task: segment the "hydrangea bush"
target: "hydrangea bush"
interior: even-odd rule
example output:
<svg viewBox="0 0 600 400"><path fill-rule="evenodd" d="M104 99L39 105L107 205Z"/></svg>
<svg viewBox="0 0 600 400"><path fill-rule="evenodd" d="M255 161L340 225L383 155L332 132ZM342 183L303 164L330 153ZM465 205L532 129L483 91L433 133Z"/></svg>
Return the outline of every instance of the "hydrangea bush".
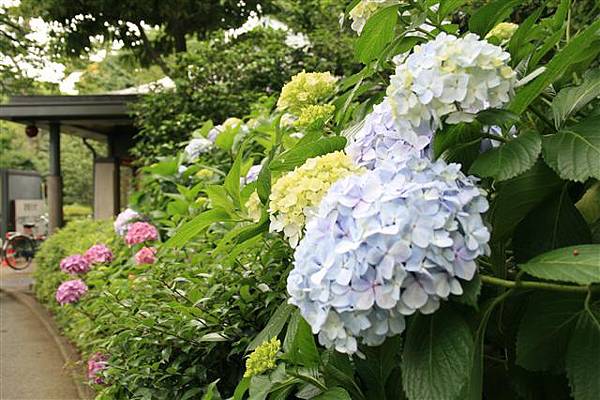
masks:
<svg viewBox="0 0 600 400"><path fill-rule="evenodd" d="M108 354L98 398L207 398L439 399L548 398L585 400L597 397L599 338L599 190L598 81L599 22L589 19L578 29L572 27L575 6L569 2L522 5L518 2L429 2L364 0L350 2L342 19L346 31L355 31L355 56L365 67L348 77L318 70L299 73L284 86L278 98L259 102L248 116L232 116L216 127L210 120L191 134L197 146L185 141L176 146L180 151L140 170L140 190L131 196L131 210L117 218L118 245L97 239L58 258L83 253L90 245L105 242L116 254L110 264L95 266L82 277L90 292L69 306L45 298L69 336L88 354ZM56 290L67 277L54 262L44 288Z"/></svg>

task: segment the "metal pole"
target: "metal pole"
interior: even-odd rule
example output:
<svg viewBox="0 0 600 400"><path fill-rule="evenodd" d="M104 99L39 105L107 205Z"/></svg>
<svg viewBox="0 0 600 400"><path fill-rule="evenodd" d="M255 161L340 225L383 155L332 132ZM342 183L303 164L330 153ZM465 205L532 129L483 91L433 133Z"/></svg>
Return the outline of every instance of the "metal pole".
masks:
<svg viewBox="0 0 600 400"><path fill-rule="evenodd" d="M49 225L49 233L52 233L63 225L63 205L62 182L60 160L60 123L56 122L51 122L49 128L49 175L47 178L47 195L48 203Z"/></svg>

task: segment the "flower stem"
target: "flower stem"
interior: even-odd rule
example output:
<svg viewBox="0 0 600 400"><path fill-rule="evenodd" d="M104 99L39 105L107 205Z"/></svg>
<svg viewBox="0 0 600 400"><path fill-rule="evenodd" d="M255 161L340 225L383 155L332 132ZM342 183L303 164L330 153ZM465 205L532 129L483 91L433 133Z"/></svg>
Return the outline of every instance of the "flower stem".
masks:
<svg viewBox="0 0 600 400"><path fill-rule="evenodd" d="M582 286L566 285L542 282L526 281L515 281L502 279L487 275L480 274L481 282L491 285L508 288L521 289L534 289L554 291L574 293L586 293L591 289L587 286Z"/></svg>

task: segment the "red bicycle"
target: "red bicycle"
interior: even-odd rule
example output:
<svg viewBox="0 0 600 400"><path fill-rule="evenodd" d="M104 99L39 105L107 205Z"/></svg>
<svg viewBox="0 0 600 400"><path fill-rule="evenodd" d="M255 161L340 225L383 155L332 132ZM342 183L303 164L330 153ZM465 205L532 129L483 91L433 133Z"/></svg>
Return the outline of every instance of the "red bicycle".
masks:
<svg viewBox="0 0 600 400"><path fill-rule="evenodd" d="M0 257L3 265L6 265L15 270L22 270L29 267L41 242L45 240L46 236L42 235L35 236L33 232L36 225L33 223L23 224L23 233L17 232L8 232L4 241L0 238Z"/></svg>

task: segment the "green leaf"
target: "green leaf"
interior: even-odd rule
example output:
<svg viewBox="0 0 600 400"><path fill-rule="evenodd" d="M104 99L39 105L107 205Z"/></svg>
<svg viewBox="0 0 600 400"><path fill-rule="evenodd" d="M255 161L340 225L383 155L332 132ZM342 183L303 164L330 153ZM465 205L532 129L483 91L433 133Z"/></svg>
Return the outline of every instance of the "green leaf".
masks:
<svg viewBox="0 0 600 400"><path fill-rule="evenodd" d="M588 224L591 225L596 222L600 220L600 181L598 181L590 187L579 200L575 205Z"/></svg>
<svg viewBox="0 0 600 400"><path fill-rule="evenodd" d="M553 100L551 106L555 125L558 131L567 118L575 113L591 101L600 96L600 70L595 70L586 75L582 84L578 86L565 88L560 91Z"/></svg>
<svg viewBox="0 0 600 400"><path fill-rule="evenodd" d="M525 46L525 44L529 42L531 36L535 35L535 29L533 29L536 22L545 8L545 4L542 4L530 15L521 23L509 42L508 49L512 57L512 64L516 66L522 58L521 53Z"/></svg>
<svg viewBox="0 0 600 400"><path fill-rule="evenodd" d="M364 394L354 379L354 370L353 365L347 355L330 350L328 350L323 353L323 374L327 387L340 386L345 388L351 395L353 399L361 400L365 398Z"/></svg>
<svg viewBox="0 0 600 400"><path fill-rule="evenodd" d="M461 391L461 397L467 400L482 400L483 382L484 358L484 348L485 336L489 320L495 307L502 303L510 293L508 290L501 295L489 301L483 308L480 321L475 335L473 352L468 364L469 366L469 376L466 383Z"/></svg>
<svg viewBox="0 0 600 400"><path fill-rule="evenodd" d="M517 354L516 363L525 368L532 371L560 371L563 366L564 357L571 331L583 306L583 296L539 292L532 295L520 324L517 336L517 345L516 350Z"/></svg>
<svg viewBox="0 0 600 400"><path fill-rule="evenodd" d="M190 389L189 389L182 395L181 400L188 400L198 396L202 391L202 388L198 387L194 387ZM202 400L211 400L212 398L212 390L209 385L210 394L210 396L208 391L202 398Z"/></svg>
<svg viewBox="0 0 600 400"><path fill-rule="evenodd" d="M156 163L144 168L144 171L148 173L157 175L162 176L171 176L176 174L178 169L178 162L173 159L167 159Z"/></svg>
<svg viewBox="0 0 600 400"><path fill-rule="evenodd" d="M221 399L221 397L218 392L216 385L218 383L219 379L217 379L208 385L206 392L202 398L202 400L214 400ZM185 395L181 398L181 400L185 400L190 399L195 395L193 394L187 395L193 390L188 390Z"/></svg>
<svg viewBox="0 0 600 400"><path fill-rule="evenodd" d="M295 310L292 315L289 322L284 343L285 354L293 363L309 367L318 365L320 361L319 353L317 349L311 329L307 322L300 316L299 310Z"/></svg>
<svg viewBox="0 0 600 400"><path fill-rule="evenodd" d="M567 247L554 250L543 254L536 257L524 264L520 265L520 268L529 274L538 278L543 279L576 283L582 285L586 285L600 282L600 245L592 244Z"/></svg>
<svg viewBox="0 0 600 400"><path fill-rule="evenodd" d="M483 125L501 125L509 123L514 123L519 122L520 116L514 113L507 110L501 109L487 109L480 112L476 115L476 119Z"/></svg>
<svg viewBox="0 0 600 400"><path fill-rule="evenodd" d="M369 18L364 27L359 38L355 41L355 50L356 58L363 63L366 64L375 59L377 59L380 54L385 48L387 44L393 40L394 36L394 32L398 17L398 5L385 8L379 11Z"/></svg>
<svg viewBox="0 0 600 400"><path fill-rule="evenodd" d="M229 195L233 199L234 205L238 208L236 209L241 209L240 180L241 172L241 168L243 153L242 148L240 148L232 166L224 181L224 187Z"/></svg>
<svg viewBox="0 0 600 400"><path fill-rule="evenodd" d="M328 390L313 398L315 400L352 400L348 393L345 389L338 387L328 389Z"/></svg>
<svg viewBox="0 0 600 400"><path fill-rule="evenodd" d="M510 237L514 229L521 220L534 208L548 197L562 188L563 183L550 168L545 165L542 161L538 161L531 169L516 177L498 184L496 196L493 201L488 216L492 223L492 236L494 240L501 241Z"/></svg>
<svg viewBox="0 0 600 400"><path fill-rule="evenodd" d="M208 185L203 191L205 192L209 199L213 208L221 208L231 214L235 213L235 206L229 196L226 190L223 186L219 185Z"/></svg>
<svg viewBox="0 0 600 400"><path fill-rule="evenodd" d="M237 125L239 126L229 127L225 129L219 133L215 140L215 145L225 151L229 151L232 149L235 139L235 138L239 131L241 125Z"/></svg>
<svg viewBox="0 0 600 400"><path fill-rule="evenodd" d="M312 143L298 145L276 157L270 164L270 169L276 171L286 171L291 170L297 166L302 165L307 159L330 153L336 151L344 149L346 142L346 138L338 136L331 137L320 139Z"/></svg>
<svg viewBox="0 0 600 400"><path fill-rule="evenodd" d="M234 392L233 399L234 400L243 400L245 394L248 390L250 385L250 378L245 377L247 378L242 378L242 379L238 384Z"/></svg>
<svg viewBox="0 0 600 400"><path fill-rule="evenodd" d="M586 222L573 203L565 186L562 191L542 203L528 214L517 227L512 240L516 262L524 262L538 255L551 250L572 245L577 245L591 243L591 232Z"/></svg>
<svg viewBox="0 0 600 400"><path fill-rule="evenodd" d="M214 209L202 213L192 219L179 228L177 230L174 236L173 236L165 243L163 247L166 248L180 247L184 245L206 228L215 222L220 222L231 221L229 214L225 211L221 209Z"/></svg>
<svg viewBox="0 0 600 400"><path fill-rule="evenodd" d="M248 400L262 400L266 399L273 385L269 377L264 375L258 375L250 377L249 394Z"/></svg>
<svg viewBox="0 0 600 400"><path fill-rule="evenodd" d="M569 380L573 396L575 400L597 400L600 391L600 312L595 308L587 312L582 313L572 334L568 347L565 361L566 365L567 376Z"/></svg>
<svg viewBox="0 0 600 400"><path fill-rule="evenodd" d="M501 181L512 178L531 168L536 162L541 150L541 137L537 132L532 131L520 134L517 138L481 154L474 162L468 172L483 177L492 177L497 181Z"/></svg>
<svg viewBox="0 0 600 400"><path fill-rule="evenodd" d="M402 379L407 397L412 400L433 399L453 399L457 398L468 376L469 370L469 363L473 349L473 339L469 327L460 314L446 306L431 315L416 314L408 329L404 348L402 368Z"/></svg>
<svg viewBox="0 0 600 400"><path fill-rule="evenodd" d="M600 179L600 116L596 116L587 119L575 125L566 128L553 135L543 137L543 153L544 159L557 173L561 178L571 180L583 182L591 177Z"/></svg>
<svg viewBox="0 0 600 400"><path fill-rule="evenodd" d="M264 164L259 173L257 180L256 189L257 187L257 193L262 204L265 205L267 204L271 191L271 176L270 163L268 159Z"/></svg>
<svg viewBox="0 0 600 400"><path fill-rule="evenodd" d="M454 12L460 7L467 3L467 0L441 0L439 4L438 15L438 21L442 21L445 17Z"/></svg>
<svg viewBox="0 0 600 400"><path fill-rule="evenodd" d="M581 54L585 54L591 43L598 39L600 27L600 19L599 18L576 36L557 54L552 59L545 67L545 71L532 82L519 91L515 96L509 105L508 109L518 114L523 113L527 108L547 87L564 74L572 63L576 62Z"/></svg>
<svg viewBox="0 0 600 400"><path fill-rule="evenodd" d="M381 345L376 347L365 347L360 349L365 354L366 359L356 358L357 373L365 386L365 393L368 399L386 399L386 384L395 366L399 365L402 348L402 341L401 336L396 336L388 339Z"/></svg>
<svg viewBox="0 0 600 400"><path fill-rule="evenodd" d="M441 157L448 162L459 162L467 169L471 164L480 154L480 147L482 132L481 123L475 122L476 123L451 125L444 130L436 133L433 140L434 157L437 158Z"/></svg>
<svg viewBox="0 0 600 400"><path fill-rule="evenodd" d="M246 351L252 351L261 344L266 341L278 336L281 331L288 320L293 310L293 306L284 301L276 310L265 327L251 342L246 349Z"/></svg>
<svg viewBox="0 0 600 400"><path fill-rule="evenodd" d="M535 52L531 58L527 66L529 70L533 70L537 66L539 62L550 50L554 49L557 44L560 40L564 34L566 29L564 26L558 30L548 37L546 39L540 49Z"/></svg>
<svg viewBox="0 0 600 400"><path fill-rule="evenodd" d="M469 30L474 33L478 33L483 38L497 23L501 22L510 15L514 7L523 2L523 0L496 0L480 8L473 14L469 20Z"/></svg>

